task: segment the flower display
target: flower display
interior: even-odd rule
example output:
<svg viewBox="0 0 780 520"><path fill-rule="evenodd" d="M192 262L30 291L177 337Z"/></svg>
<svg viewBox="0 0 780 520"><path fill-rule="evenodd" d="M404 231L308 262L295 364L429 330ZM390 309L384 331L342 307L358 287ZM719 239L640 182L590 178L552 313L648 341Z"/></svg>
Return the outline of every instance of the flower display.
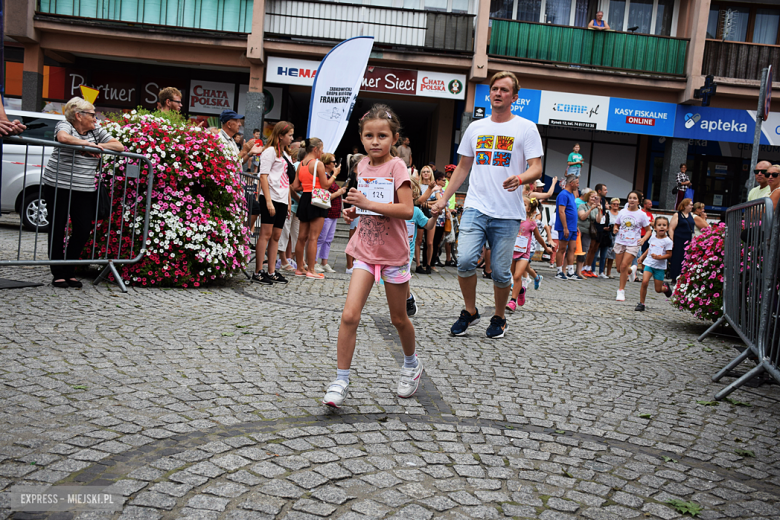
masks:
<svg viewBox="0 0 780 520"><path fill-rule="evenodd" d="M724 250L725 223L720 224L703 229L701 234L692 238L686 247L682 269L671 299L672 305L682 310L690 312L699 319L715 321L721 317L723 310Z"/></svg>
<svg viewBox="0 0 780 520"><path fill-rule="evenodd" d="M136 264L117 266L123 279L133 285L142 286L197 287L217 279L229 278L245 265L249 254L249 231L247 227L244 195L238 179L238 165L226 155L218 138L210 132L191 126L180 117L134 110L103 122L105 130L125 146L126 151L143 155L151 161L155 175L153 187L149 234L143 259ZM97 223L96 231L85 251L91 251L93 239L99 254L104 255L108 247L109 257L133 258L140 250L139 237L143 230L148 182L148 175L142 174L137 181L126 177L126 160L106 155L102 173L104 179L116 171L112 217ZM115 230L123 229L122 241ZM135 232L135 250L130 252L132 245ZM125 182L127 186L126 197L122 193Z"/></svg>

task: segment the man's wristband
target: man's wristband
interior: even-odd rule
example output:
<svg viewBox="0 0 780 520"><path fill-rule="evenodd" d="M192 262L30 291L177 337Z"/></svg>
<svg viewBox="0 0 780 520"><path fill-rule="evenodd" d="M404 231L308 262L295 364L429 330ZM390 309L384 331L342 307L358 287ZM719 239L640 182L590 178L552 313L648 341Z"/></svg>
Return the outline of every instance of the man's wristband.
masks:
<svg viewBox="0 0 780 520"><path fill-rule="evenodd" d="M519 187L523 185L523 183L522 179L520 175L516 175L516 176L518 180L519 184L518 188Z"/></svg>

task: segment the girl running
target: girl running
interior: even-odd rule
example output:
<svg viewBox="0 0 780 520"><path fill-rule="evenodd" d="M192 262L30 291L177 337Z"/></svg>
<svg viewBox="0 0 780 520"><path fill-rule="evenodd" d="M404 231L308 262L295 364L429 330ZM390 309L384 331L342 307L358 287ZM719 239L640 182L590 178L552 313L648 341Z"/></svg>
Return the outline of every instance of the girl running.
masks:
<svg viewBox="0 0 780 520"><path fill-rule="evenodd" d="M674 247L674 243L668 236L669 221L666 217L660 216L655 219L653 226L655 232L649 241L649 247L639 259L637 264L644 265L643 279L640 294L640 303L636 306L635 311L644 311L646 295L651 278L654 279L655 291L659 293L664 292L668 298L672 295L672 291L664 281L667 264L667 260L671 258Z"/></svg>
<svg viewBox="0 0 780 520"><path fill-rule="evenodd" d="M506 307L509 311L514 312L518 306L523 306L525 302L525 297L526 289L522 282L529 264L531 256L531 241L534 236L541 246L542 244L545 251L549 253L553 252L545 244L536 224L535 214L540 206L540 202L536 198L525 201L527 218L521 223L514 249L512 267L513 279L512 296Z"/></svg>
<svg viewBox="0 0 780 520"><path fill-rule="evenodd" d="M402 159L391 156L392 145L399 139L400 123L397 117L387 105L377 104L360 119L359 126L360 137L368 157L358 164L358 178L391 178L393 194L388 202L376 202L388 192L373 189L372 201L353 187L344 201L356 207L344 211L345 220L349 222L356 217L356 208L375 213L361 215L357 231L347 246L346 252L354 257L354 267L342 316L337 343L337 379L329 385L322 403L335 408L341 407L347 394L350 381L350 369L356 344L356 335L363 307L375 282L383 278L392 322L397 330L405 357L398 384L397 395L402 398L410 398L418 388L424 365L415 354L415 330L405 310L410 277L409 248L406 220L413 218L413 196L408 171Z"/></svg>
<svg viewBox="0 0 780 520"><path fill-rule="evenodd" d="M618 213L615 223L617 234L615 241L614 250L616 257L615 263L620 276L619 288L617 292L616 301L625 301L625 286L629 276L632 271L631 267L634 260L638 255L640 248L651 235L650 231L649 218L639 207L641 197L637 191L631 191L628 196L628 205ZM645 236L641 237L641 228L645 229Z"/></svg>

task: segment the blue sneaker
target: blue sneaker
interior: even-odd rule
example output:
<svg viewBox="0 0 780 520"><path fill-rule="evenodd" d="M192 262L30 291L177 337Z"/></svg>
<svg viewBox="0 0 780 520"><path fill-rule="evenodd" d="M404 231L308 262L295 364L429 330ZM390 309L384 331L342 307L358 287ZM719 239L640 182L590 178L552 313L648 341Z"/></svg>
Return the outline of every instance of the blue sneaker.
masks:
<svg viewBox="0 0 780 520"><path fill-rule="evenodd" d="M564 272L560 272L556 274L555 278L561 280L567 281L569 279Z"/></svg>
<svg viewBox="0 0 780 520"><path fill-rule="evenodd" d="M543 279L543 276L539 274L538 273L534 280L534 289L537 290L538 290Z"/></svg>
<svg viewBox="0 0 780 520"><path fill-rule="evenodd" d="M487 338L497 339L503 337L507 328L507 323L506 319L503 319L496 315L491 318L490 324L486 332Z"/></svg>
<svg viewBox="0 0 780 520"><path fill-rule="evenodd" d="M465 334L469 326L478 324L480 320L480 316L478 310L476 311L474 315L470 314L465 308L461 313L459 318L451 328L451 333L456 336L461 336Z"/></svg>

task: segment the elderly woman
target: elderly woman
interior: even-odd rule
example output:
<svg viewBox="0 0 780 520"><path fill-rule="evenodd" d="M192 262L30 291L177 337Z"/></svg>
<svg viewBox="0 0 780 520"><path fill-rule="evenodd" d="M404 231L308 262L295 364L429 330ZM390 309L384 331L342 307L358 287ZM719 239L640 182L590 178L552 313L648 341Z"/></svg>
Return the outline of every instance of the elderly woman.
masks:
<svg viewBox="0 0 780 520"><path fill-rule="evenodd" d="M75 96L65 105L64 112L66 120L58 122L55 128L55 139L62 144L91 147L83 151L54 148L43 175L43 193L52 223L49 232L49 259L54 260L77 260L89 238L93 220L96 214L97 194L97 171L102 150L124 151L124 147L117 139L113 138L102 128L96 128L96 113L93 105L81 98ZM75 266L55 264L50 267L53 278L52 285L59 288L81 287L82 283L75 278ZM71 234L65 250L66 234L69 217L71 224Z"/></svg>

